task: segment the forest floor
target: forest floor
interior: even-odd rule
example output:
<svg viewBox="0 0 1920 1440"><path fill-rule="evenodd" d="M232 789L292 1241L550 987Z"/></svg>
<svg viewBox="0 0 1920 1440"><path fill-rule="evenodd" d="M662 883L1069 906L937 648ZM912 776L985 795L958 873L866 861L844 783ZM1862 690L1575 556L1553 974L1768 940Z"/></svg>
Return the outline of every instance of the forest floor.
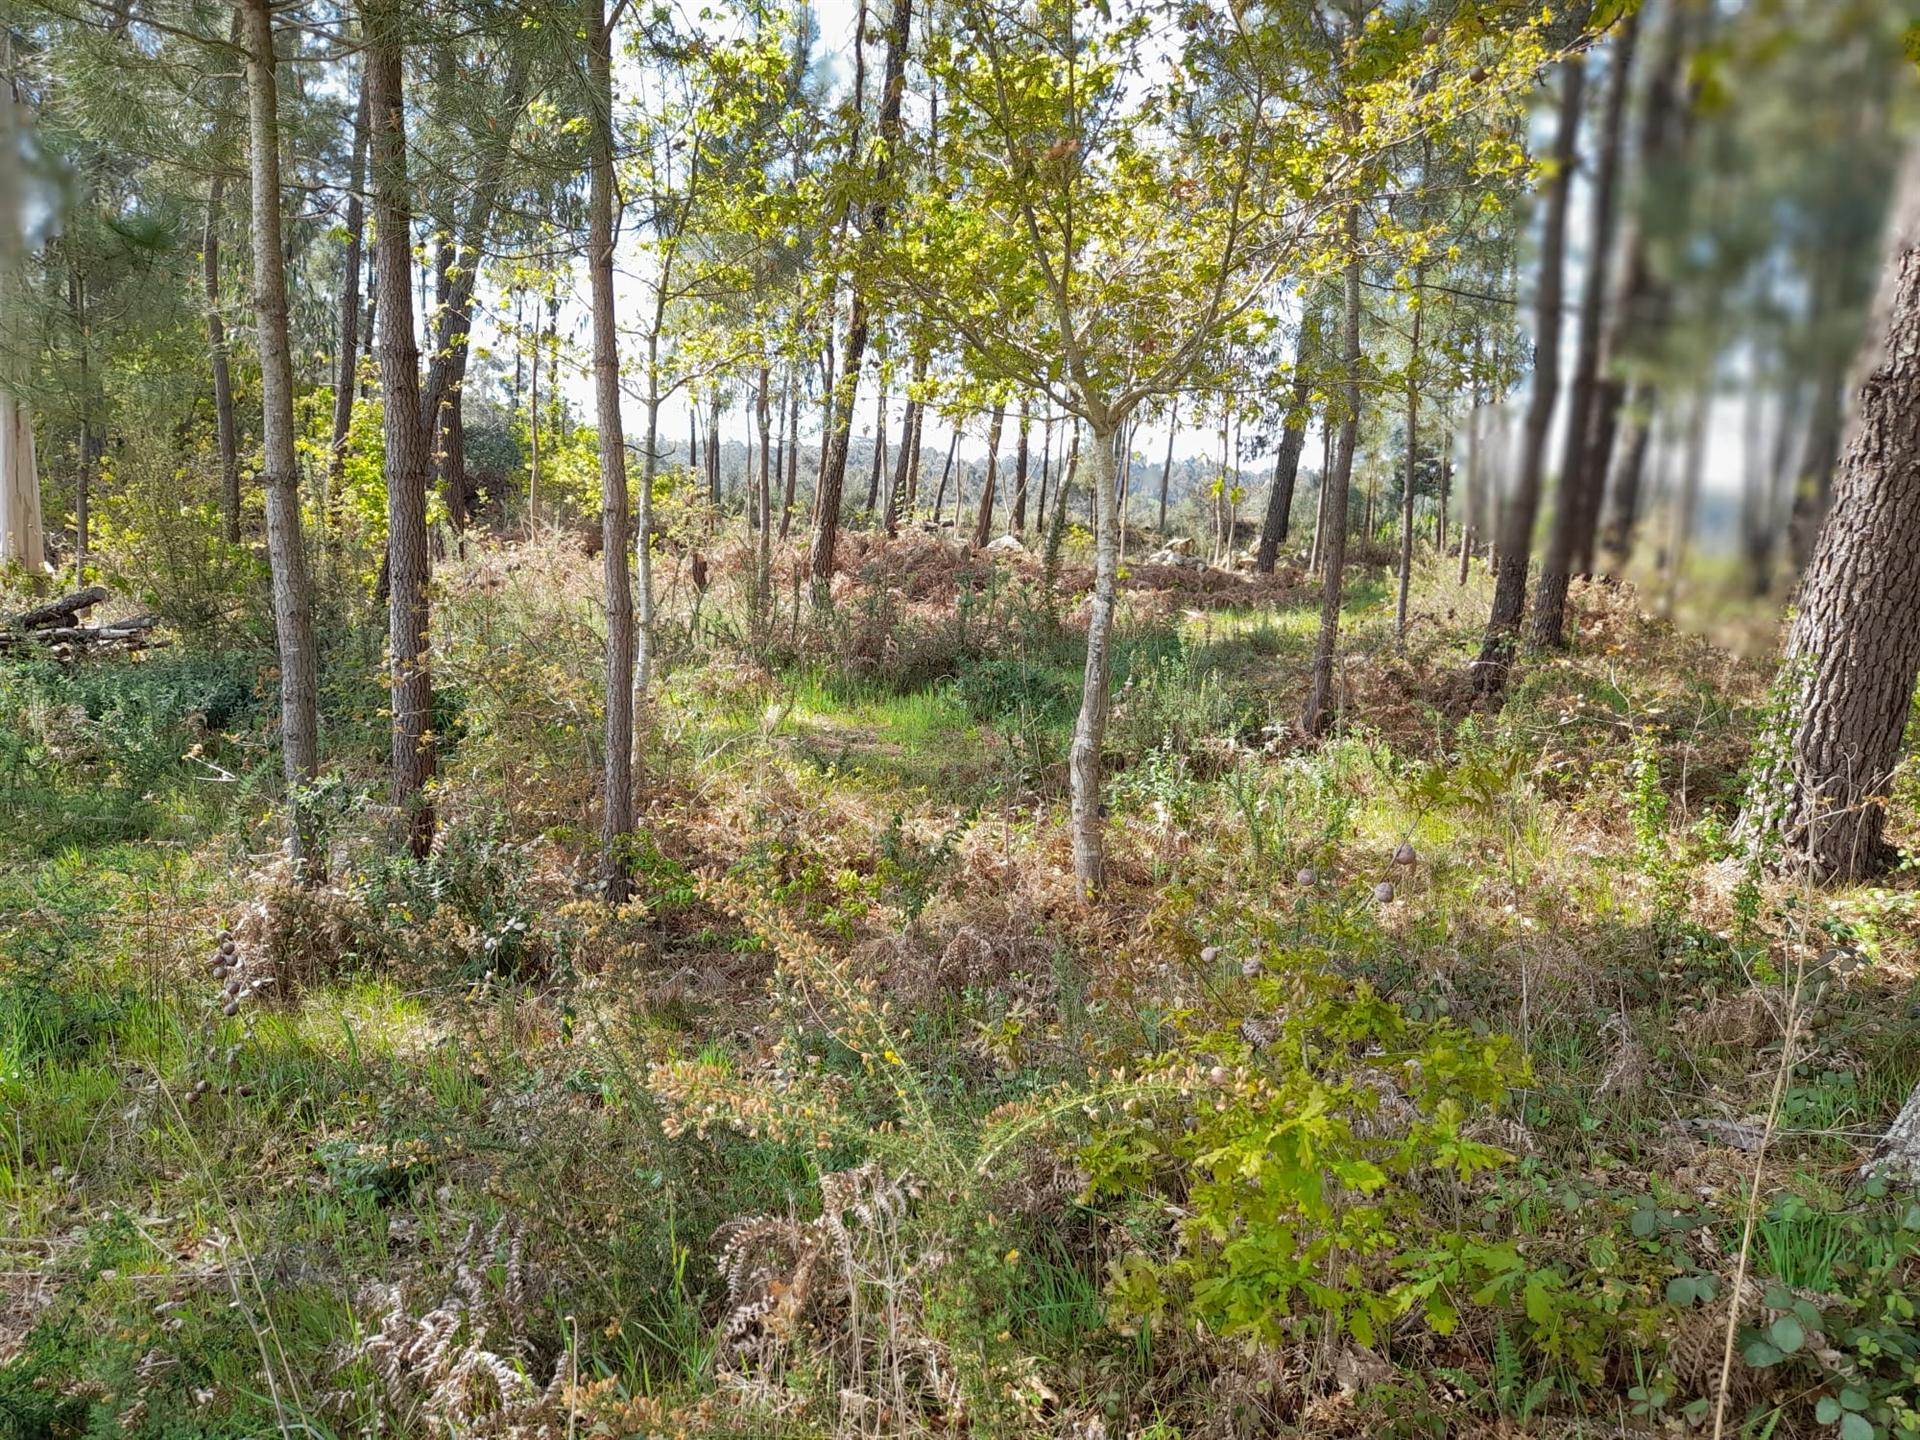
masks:
<svg viewBox="0 0 1920 1440"><path fill-rule="evenodd" d="M377 619L344 600L326 654L328 884L298 890L279 859L269 654L196 642L79 666L0 656L0 1436L572 1435L1208 1437L1719 1433L1760 1436L1909 1434L1920 1377L1920 1203L1859 1170L1920 1072L1913 880L1813 894L1769 880L1732 834L1748 758L1766 732L1768 670L1649 619L1624 587L1576 586L1574 647L1518 667L1501 708L1465 705L1461 677L1488 605L1485 575L1420 574L1405 648L1394 645L1390 580L1363 567L1349 592L1335 737L1307 746L1293 734L1318 608L1302 576L1128 575L1108 757L1110 884L1092 903L1071 882L1062 763L1080 689L1084 575L967 558L932 537L851 546L830 613L812 610L782 555L780 593L757 613L737 549L697 597L668 565L660 680L646 714L636 901L611 913L594 892L600 631L591 561L558 535L449 558L435 587L441 842L426 863L394 857L387 840ZM1911 840L1916 784L1902 778L1894 828Z"/></svg>

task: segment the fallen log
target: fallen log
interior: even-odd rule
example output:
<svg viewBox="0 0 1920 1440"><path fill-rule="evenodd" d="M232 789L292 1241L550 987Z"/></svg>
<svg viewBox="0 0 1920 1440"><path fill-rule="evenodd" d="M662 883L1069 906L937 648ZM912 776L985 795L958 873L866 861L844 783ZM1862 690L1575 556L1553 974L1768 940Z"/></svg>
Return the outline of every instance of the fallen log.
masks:
<svg viewBox="0 0 1920 1440"><path fill-rule="evenodd" d="M12 617L4 627L13 630L33 630L71 620L82 610L105 601L109 596L104 586L91 586Z"/></svg>
<svg viewBox="0 0 1920 1440"><path fill-rule="evenodd" d="M20 651L35 646L45 646L59 652L71 653L77 650L124 648L142 648L159 644L148 635L160 622L156 615L142 615L91 626L43 626L37 629L14 632L0 632L0 652Z"/></svg>

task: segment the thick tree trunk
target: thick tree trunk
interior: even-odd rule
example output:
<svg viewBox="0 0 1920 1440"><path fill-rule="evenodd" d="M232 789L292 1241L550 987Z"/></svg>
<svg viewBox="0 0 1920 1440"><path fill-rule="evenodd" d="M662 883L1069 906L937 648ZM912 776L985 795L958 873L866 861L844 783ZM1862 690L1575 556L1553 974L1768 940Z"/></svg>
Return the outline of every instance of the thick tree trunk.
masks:
<svg viewBox="0 0 1920 1440"><path fill-rule="evenodd" d="M1539 273L1534 363L1521 451L1514 485L1501 520L1495 594L1480 655L1474 666L1475 685L1482 693L1496 693L1503 687L1524 612L1533 533L1539 507L1544 455L1559 390L1565 243L1569 193L1584 91L1584 60L1577 56L1563 64L1563 84L1555 147L1555 169L1547 192Z"/></svg>
<svg viewBox="0 0 1920 1440"><path fill-rule="evenodd" d="M1280 546L1288 537L1292 505L1305 438L1311 389L1308 363L1318 318L1304 315L1295 357L1292 393L1274 471L1255 560L1255 571L1262 575L1273 573ZM1162 489L1164 507L1165 480Z"/></svg>
<svg viewBox="0 0 1920 1440"><path fill-rule="evenodd" d="M607 618L601 883L607 904L618 905L629 899L630 887L623 850L634 823L633 784L634 714L634 622L629 561L629 504L620 385L614 269L613 185L614 181L611 62L612 32L602 0L584 0L591 142L588 255L593 335L593 361L601 484L604 602Z"/></svg>
<svg viewBox="0 0 1920 1440"><path fill-rule="evenodd" d="M428 636L430 578L426 513L429 432L423 422L411 276L412 209L408 179L400 9L389 0L364 11L380 342L379 351L388 510L389 675L392 722L392 801L401 815L409 850L422 859L431 851L435 822L428 787L435 770Z"/></svg>
<svg viewBox="0 0 1920 1440"><path fill-rule="evenodd" d="M868 339L868 308L865 290L856 284L853 295L842 370L847 379L848 403L837 407L821 473L818 510L808 564L817 596L825 597L824 586L832 574L851 428L852 392ZM887 224L886 190L901 137L901 117L906 57L911 37L912 0L893 0L878 127L880 144L874 174L880 197L873 202L865 232L866 243L877 245L884 236Z"/></svg>
<svg viewBox="0 0 1920 1440"><path fill-rule="evenodd" d="M997 403L991 415L987 437L987 455L984 480L977 513L972 545L975 550L984 548L991 538L997 483L997 452L1004 421L1004 406Z"/></svg>
<svg viewBox="0 0 1920 1440"><path fill-rule="evenodd" d="M295 437L292 358L282 244L280 150L276 62L270 0L243 0L242 13L249 97L249 157L252 195L254 298L261 369L264 450L263 481L281 693L281 739L284 775L288 784L292 857L306 884L318 883L324 873L324 862L303 792L317 774L317 679L306 560L302 539Z"/></svg>
<svg viewBox="0 0 1920 1440"><path fill-rule="evenodd" d="M1090 604L1082 698L1069 753L1070 819L1075 877L1086 892L1097 891L1104 882L1104 818L1101 797L1102 751L1110 701L1110 644L1119 560L1118 520L1115 493L1114 456L1118 426L1093 426L1090 438L1095 560L1094 586Z"/></svg>
<svg viewBox="0 0 1920 1440"><path fill-rule="evenodd" d="M1884 838L1886 804L1920 670L1920 145L1908 149L1892 221L1892 241L1864 355L1852 429L1839 467L1833 504L1802 585L1781 668L1791 757L1756 776L1742 826L1791 870L1825 881L1858 879L1884 869L1894 856Z"/></svg>
<svg viewBox="0 0 1920 1440"><path fill-rule="evenodd" d="M1319 557L1324 573L1321 613L1309 683L1301 720L1301 730L1310 737L1323 736L1331 722L1333 709L1333 673L1343 595L1349 491L1358 437L1362 398L1359 371L1361 360L1360 325L1362 272L1358 204L1350 204L1347 211L1345 227L1349 258L1345 273L1342 336L1343 404L1337 454L1322 481L1322 512Z"/></svg>
<svg viewBox="0 0 1920 1440"><path fill-rule="evenodd" d="M353 146L345 220L348 235L339 312L340 335L331 436L321 511L323 525L328 523L342 482L358 372L359 328L361 317L361 276L365 238L364 198L368 137L368 107L367 90L363 76L360 81L353 125Z"/></svg>
<svg viewBox="0 0 1920 1440"><path fill-rule="evenodd" d="M1616 239L1617 193L1622 133L1640 12L1627 14L1614 38L1590 204L1590 222L1574 369L1570 379L1559 492L1531 612L1531 644L1541 648L1559 648L1565 642L1565 614L1571 576L1583 548L1590 548L1593 519L1598 510L1591 495L1604 484L1604 475L1588 472L1597 382L1600 375L1608 266Z"/></svg>

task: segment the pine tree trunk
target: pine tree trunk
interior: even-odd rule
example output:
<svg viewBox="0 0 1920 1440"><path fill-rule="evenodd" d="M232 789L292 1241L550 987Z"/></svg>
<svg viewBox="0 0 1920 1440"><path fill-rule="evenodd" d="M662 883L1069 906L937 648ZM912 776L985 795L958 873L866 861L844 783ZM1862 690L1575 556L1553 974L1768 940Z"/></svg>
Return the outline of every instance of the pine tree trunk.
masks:
<svg viewBox="0 0 1920 1440"><path fill-rule="evenodd" d="M1615 241L1621 138L1639 20L1638 11L1626 15L1614 40L1590 205L1590 222L1574 369L1570 379L1559 492L1534 599L1530 640L1536 648L1560 648L1565 642L1565 614L1571 576L1583 547L1590 548L1594 514L1593 492L1604 485L1604 475L1588 471L1597 384L1600 372L1608 267Z"/></svg>
<svg viewBox="0 0 1920 1440"><path fill-rule="evenodd" d="M1504 686L1525 604L1533 535L1539 504L1545 451L1559 389L1565 242L1569 193L1584 91L1584 60L1577 56L1565 62L1555 150L1555 168L1546 199L1539 273L1534 363L1521 451L1514 486L1501 519L1495 594L1480 654L1474 668L1475 686L1483 693L1496 693Z"/></svg>
<svg viewBox="0 0 1920 1440"><path fill-rule="evenodd" d="M1346 212L1345 229L1349 258L1345 271L1342 337L1343 397L1344 412L1331 474L1323 474L1319 556L1324 573L1321 613L1308 689L1301 720L1301 730L1310 737L1323 736L1332 721L1333 673L1343 595L1349 491L1358 437L1362 398L1359 371L1361 360L1360 322L1362 271L1358 204L1350 204Z"/></svg>
<svg viewBox="0 0 1920 1440"><path fill-rule="evenodd" d="M1908 150L1892 221L1892 241L1862 365L1854 420L1838 471L1834 502L1802 584L1781 670L1791 739L1790 759L1757 775L1742 825L1790 869L1821 881L1856 880L1883 870L1895 858L1884 837L1886 803L1920 669L1920 145Z"/></svg>
<svg viewBox="0 0 1920 1440"><path fill-rule="evenodd" d="M284 773L288 785L292 858L305 884L319 883L325 868L309 809L301 794L317 775L318 710L315 652L310 610L311 598L301 531L287 292L283 263L277 67L270 0L243 0L242 15L249 97L249 147L253 224L254 303L260 356L264 447L263 482L281 694L281 741Z"/></svg>
<svg viewBox="0 0 1920 1440"><path fill-rule="evenodd" d="M435 769L428 634L430 576L426 516L429 434L423 423L411 277L412 208L408 182L400 12L390 0L364 11L380 341L379 358L388 499L389 658L392 724L392 799L401 815L409 849L418 858L431 851L435 821L427 790Z"/></svg>
<svg viewBox="0 0 1920 1440"><path fill-rule="evenodd" d="M1118 427L1093 425L1090 440L1095 560L1094 583L1090 606L1082 697L1069 753L1070 819L1075 877L1085 891L1097 891L1104 882L1104 808L1101 801L1102 751L1110 701L1110 645L1119 561L1119 538L1115 494L1114 451Z"/></svg>
<svg viewBox="0 0 1920 1440"><path fill-rule="evenodd" d="M1308 361L1318 318L1304 315L1295 357L1291 400L1275 465L1255 561L1255 572L1264 575L1274 572L1280 546L1289 535L1291 510L1305 438L1311 388ZM1165 482L1163 478L1162 494L1164 507Z"/></svg>
<svg viewBox="0 0 1920 1440"><path fill-rule="evenodd" d="M1004 421L1004 406L997 403L991 415L987 437L987 455L984 480L977 513L972 545L975 550L983 549L991 538L994 505L996 500L997 478L997 452Z"/></svg>
<svg viewBox="0 0 1920 1440"><path fill-rule="evenodd" d="M1030 452L1030 416L1027 406L1023 401L1017 436L1015 463L1015 484L1010 529L1015 535L1024 535L1026 529Z"/></svg>
<svg viewBox="0 0 1920 1440"><path fill-rule="evenodd" d="M361 275L365 237L364 199L368 138L368 100L364 76L359 86L353 125L353 147L346 207L347 248L343 268L339 320L340 335L331 434L321 511L323 525L329 524L342 482L358 372L359 328L361 317Z"/></svg>
<svg viewBox="0 0 1920 1440"><path fill-rule="evenodd" d="M878 516L880 484L886 461L888 396L883 379L878 398L874 439L872 451L868 491L864 507L870 522Z"/></svg>
<svg viewBox="0 0 1920 1440"><path fill-rule="evenodd" d="M607 904L622 905L631 893L622 847L633 828L634 670L634 623L629 562L629 504L620 387L614 266L613 190L614 186L611 61L612 29L605 16L604 0L585 0L591 144L588 253L593 335L593 361L601 484L604 602L607 618L601 883Z"/></svg>

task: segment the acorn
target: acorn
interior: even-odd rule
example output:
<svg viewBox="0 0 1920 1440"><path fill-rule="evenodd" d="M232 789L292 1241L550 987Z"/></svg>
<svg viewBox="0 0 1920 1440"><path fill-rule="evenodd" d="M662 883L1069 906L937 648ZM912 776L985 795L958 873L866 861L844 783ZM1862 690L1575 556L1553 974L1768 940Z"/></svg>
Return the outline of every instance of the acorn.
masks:
<svg viewBox="0 0 1920 1440"><path fill-rule="evenodd" d="M1381 881L1373 887L1373 898L1378 902L1384 904L1392 902L1395 897L1395 888L1391 882Z"/></svg>
<svg viewBox="0 0 1920 1440"><path fill-rule="evenodd" d="M219 943L219 950L222 955L231 956L237 953L237 947L230 934L222 937Z"/></svg>
<svg viewBox="0 0 1920 1440"><path fill-rule="evenodd" d="M1423 35L1424 43L1430 46L1439 44L1443 35L1440 26L1428 26Z"/></svg>
<svg viewBox="0 0 1920 1440"><path fill-rule="evenodd" d="M238 998L233 998L226 1001L222 1008L222 1013L228 1017L233 1017L239 1012L240 1006Z"/></svg>
<svg viewBox="0 0 1920 1440"><path fill-rule="evenodd" d="M1230 1078L1230 1072L1222 1065L1215 1065L1210 1070L1208 1076L1209 1082L1216 1087L1224 1087Z"/></svg>
<svg viewBox="0 0 1920 1440"><path fill-rule="evenodd" d="M1295 879L1297 884L1303 887L1311 887L1317 884L1319 878L1316 871L1311 867L1303 867L1296 874Z"/></svg>
<svg viewBox="0 0 1920 1440"><path fill-rule="evenodd" d="M1200 953L1200 958L1203 963L1210 965L1218 960L1221 948L1216 945L1207 945Z"/></svg>
<svg viewBox="0 0 1920 1440"><path fill-rule="evenodd" d="M231 973L231 967L223 963L216 963L212 969L212 976L218 980L225 980Z"/></svg>
<svg viewBox="0 0 1920 1440"><path fill-rule="evenodd" d="M1398 866L1411 867L1417 865L1419 858L1413 846L1409 842L1403 841L1394 852L1393 863Z"/></svg>
<svg viewBox="0 0 1920 1440"><path fill-rule="evenodd" d="M1475 85L1483 84L1487 78L1487 72L1483 66L1475 66L1469 73L1469 82Z"/></svg>

